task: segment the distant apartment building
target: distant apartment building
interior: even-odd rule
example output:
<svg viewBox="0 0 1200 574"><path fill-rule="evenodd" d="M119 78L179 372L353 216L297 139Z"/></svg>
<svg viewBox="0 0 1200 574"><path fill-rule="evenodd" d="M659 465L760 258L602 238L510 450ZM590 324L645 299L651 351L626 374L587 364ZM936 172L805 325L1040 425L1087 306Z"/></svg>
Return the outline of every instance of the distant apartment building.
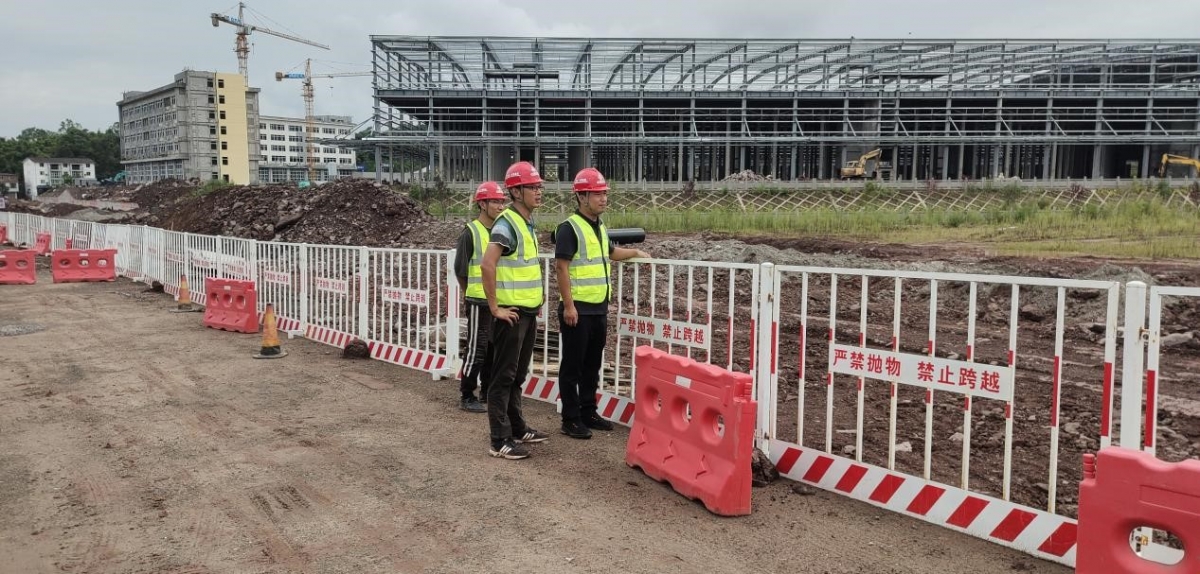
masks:
<svg viewBox="0 0 1200 574"><path fill-rule="evenodd" d="M5 173L0 173L0 195L11 194L17 194L19 190L18 178L17 174Z"/></svg>
<svg viewBox="0 0 1200 574"><path fill-rule="evenodd" d="M186 70L176 75L172 83L147 91L127 91L117 104L120 118L121 160L127 183L144 183L170 178L182 179L217 180L237 184L257 183L259 170L258 89L248 87L240 74Z"/></svg>
<svg viewBox="0 0 1200 574"><path fill-rule="evenodd" d="M23 172L26 191L32 199L37 196L39 188L52 187L64 184L69 182L94 181L96 176L95 163L92 159L84 158L69 158L29 157L23 161Z"/></svg>
<svg viewBox="0 0 1200 574"><path fill-rule="evenodd" d="M355 125L350 116L314 116L313 134L306 133L306 119L263 115L259 117L258 132L260 154L259 158L258 179L263 183L275 183L307 180L308 137L314 140L325 140L342 137L349 138ZM314 144L314 181L327 181L353 176L357 169L355 153L352 149L326 145Z"/></svg>

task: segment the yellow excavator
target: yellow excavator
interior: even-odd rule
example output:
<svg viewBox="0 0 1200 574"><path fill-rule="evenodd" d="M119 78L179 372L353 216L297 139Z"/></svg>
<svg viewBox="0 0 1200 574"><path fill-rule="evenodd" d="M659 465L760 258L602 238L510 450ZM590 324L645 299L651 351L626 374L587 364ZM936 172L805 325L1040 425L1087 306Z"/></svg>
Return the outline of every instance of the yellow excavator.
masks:
<svg viewBox="0 0 1200 574"><path fill-rule="evenodd" d="M840 178L844 180L847 179L861 179L866 178L877 179L882 175L881 173L886 167L882 165L879 159L882 154L882 150L878 148L861 155L858 159L849 161L840 169Z"/></svg>
<svg viewBox="0 0 1200 574"><path fill-rule="evenodd" d="M1200 160L1183 156L1168 154L1163 154L1161 160L1159 172L1159 177L1165 177L1168 165L1171 164L1177 164L1191 166L1197 170L1197 176L1200 176Z"/></svg>

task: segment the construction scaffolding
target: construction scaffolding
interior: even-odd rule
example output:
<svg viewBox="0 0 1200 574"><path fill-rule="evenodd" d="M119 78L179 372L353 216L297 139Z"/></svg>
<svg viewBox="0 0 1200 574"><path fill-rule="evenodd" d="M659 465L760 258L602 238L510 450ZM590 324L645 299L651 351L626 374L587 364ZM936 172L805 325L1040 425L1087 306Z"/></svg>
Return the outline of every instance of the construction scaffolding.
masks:
<svg viewBox="0 0 1200 574"><path fill-rule="evenodd" d="M840 166L878 147L889 177L901 180L1019 178L1034 179L1149 177L1162 153L1200 157L1200 40L855 40L604 39L372 36L375 113L374 136L358 143L374 147L378 158L400 154L423 160L423 168L412 177L468 182L499 177L511 160L533 160L548 176L565 179L584 166L597 165L613 182L714 181L748 170L782 181L838 178Z"/></svg>

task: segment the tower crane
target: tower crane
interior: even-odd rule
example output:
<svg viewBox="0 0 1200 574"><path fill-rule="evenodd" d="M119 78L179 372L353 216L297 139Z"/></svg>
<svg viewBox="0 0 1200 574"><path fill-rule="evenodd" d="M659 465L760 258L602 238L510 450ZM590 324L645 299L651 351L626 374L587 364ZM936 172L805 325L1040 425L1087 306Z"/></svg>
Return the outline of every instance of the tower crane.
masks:
<svg viewBox="0 0 1200 574"><path fill-rule="evenodd" d="M235 47L239 65L239 72L245 79L247 86L250 85L248 74L248 61L249 51L248 36L255 31L323 49L328 50L329 46L296 36L279 32L260 26L247 23L244 16L245 2L238 2L238 14L236 18L216 13L211 14L212 27L218 27L221 22L237 27Z"/></svg>
<svg viewBox="0 0 1200 574"><path fill-rule="evenodd" d="M314 148L315 144L314 107L314 94L312 78L328 78L366 76L374 75L371 71L355 72L323 73L314 75L311 71L312 59L306 59L304 73L294 72L276 72L275 77L278 82L287 79L303 79L302 91L305 107L306 138L305 138L307 157L306 161L308 181L312 182L314 177L315 157Z"/></svg>

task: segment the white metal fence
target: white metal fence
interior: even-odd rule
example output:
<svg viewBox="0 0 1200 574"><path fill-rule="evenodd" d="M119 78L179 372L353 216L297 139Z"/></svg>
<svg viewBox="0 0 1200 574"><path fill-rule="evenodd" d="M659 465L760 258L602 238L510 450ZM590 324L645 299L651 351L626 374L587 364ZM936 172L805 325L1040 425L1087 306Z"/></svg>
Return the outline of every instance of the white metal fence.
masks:
<svg viewBox="0 0 1200 574"><path fill-rule="evenodd" d="M112 225L46 218L27 214L0 213L0 223L7 223L13 244L32 244L39 232L51 233L53 249L62 249L70 237L76 249L107 248L117 249L116 267L119 274L147 283L158 282L172 295L179 296L181 279L187 279L192 300L202 306L207 300L205 280L215 278L252 281L258 293L259 314L269 302L275 306L281 330L342 348L357 338L370 345L372 357L429 372L436 378L453 375L458 347L458 322L455 308L447 303L458 294L450 273L451 252L423 251L278 243L176 232L140 226Z"/></svg>
<svg viewBox="0 0 1200 574"><path fill-rule="evenodd" d="M644 345L753 375L759 408L756 437L784 476L1067 565L1074 564L1079 453L1108 446L1119 433L1121 447L1157 450L1162 308L1167 298L1200 297L1196 288L1147 287L1135 281L1126 286L1124 353L1118 370L1117 337L1122 286L1119 282L670 260L640 260L614 264L614 295L600 389L600 414L619 423L633 424L634 347ZM58 221L33 215L0 213L13 243L33 244L37 232L52 232L56 246L69 235L82 245L116 247L120 273L178 293L180 277L187 277L197 303L204 303L204 279L217 277L255 281L260 308L274 303L282 330L339 347L356 338L367 343L373 358L431 373L436 378L455 376L463 324L459 287L452 274L453 252L294 244L205 236L143 227ZM552 403L558 400L557 288L551 257L542 257L546 294L525 396Z"/></svg>

